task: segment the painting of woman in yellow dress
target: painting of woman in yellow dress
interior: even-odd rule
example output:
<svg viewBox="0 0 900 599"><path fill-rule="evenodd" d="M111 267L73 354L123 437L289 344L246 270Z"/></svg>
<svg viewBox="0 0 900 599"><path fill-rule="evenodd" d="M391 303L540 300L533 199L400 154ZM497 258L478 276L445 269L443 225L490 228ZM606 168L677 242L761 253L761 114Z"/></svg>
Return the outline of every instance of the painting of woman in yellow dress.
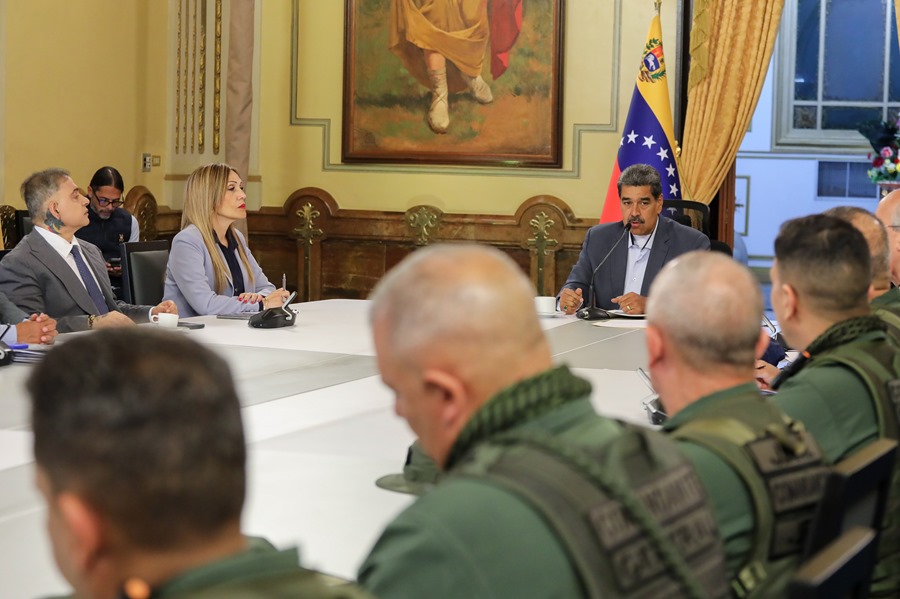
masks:
<svg viewBox="0 0 900 599"><path fill-rule="evenodd" d="M416 160L426 162L529 162L554 161L551 152L558 144L559 94L561 1L550 0L350 0L347 15L352 19L345 72L344 160L382 158L387 161ZM387 37L385 45L377 47Z"/></svg>

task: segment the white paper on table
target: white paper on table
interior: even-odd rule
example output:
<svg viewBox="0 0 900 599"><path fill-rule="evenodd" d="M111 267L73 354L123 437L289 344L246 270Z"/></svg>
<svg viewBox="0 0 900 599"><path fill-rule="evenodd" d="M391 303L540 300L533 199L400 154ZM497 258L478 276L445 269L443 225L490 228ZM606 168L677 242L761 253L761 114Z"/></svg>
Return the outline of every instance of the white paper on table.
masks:
<svg viewBox="0 0 900 599"><path fill-rule="evenodd" d="M544 331L568 324L577 318L573 315L566 315L562 313L555 313L552 315L539 315L539 323Z"/></svg>
<svg viewBox="0 0 900 599"><path fill-rule="evenodd" d="M0 432L0 470L19 466L30 463L34 461L32 450L32 433L28 431L4 430Z"/></svg>
<svg viewBox="0 0 900 599"><path fill-rule="evenodd" d="M573 368L573 372L591 382L592 386L591 402L596 410L602 415L610 418L621 419L640 426L651 428L657 428L650 424L647 413L643 406L643 402L653 396L646 384L636 370L628 371L601 369Z"/></svg>
<svg viewBox="0 0 900 599"><path fill-rule="evenodd" d="M624 319L612 319L593 322L593 326L598 327L623 328L634 329L647 327L647 319Z"/></svg>

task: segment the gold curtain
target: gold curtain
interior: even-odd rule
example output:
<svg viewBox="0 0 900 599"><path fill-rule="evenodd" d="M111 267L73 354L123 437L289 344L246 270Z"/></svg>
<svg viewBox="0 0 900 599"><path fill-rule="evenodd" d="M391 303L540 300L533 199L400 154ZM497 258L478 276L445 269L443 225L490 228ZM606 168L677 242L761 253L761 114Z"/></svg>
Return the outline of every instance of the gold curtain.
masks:
<svg viewBox="0 0 900 599"><path fill-rule="evenodd" d="M900 0L894 0L895 13L895 17L897 22L898 28L898 43L900 43Z"/></svg>
<svg viewBox="0 0 900 599"><path fill-rule="evenodd" d="M728 173L754 112L770 61L785 0L695 0L690 44L691 68L688 85L688 100L680 168L683 186L690 194L689 199L709 204Z"/></svg>

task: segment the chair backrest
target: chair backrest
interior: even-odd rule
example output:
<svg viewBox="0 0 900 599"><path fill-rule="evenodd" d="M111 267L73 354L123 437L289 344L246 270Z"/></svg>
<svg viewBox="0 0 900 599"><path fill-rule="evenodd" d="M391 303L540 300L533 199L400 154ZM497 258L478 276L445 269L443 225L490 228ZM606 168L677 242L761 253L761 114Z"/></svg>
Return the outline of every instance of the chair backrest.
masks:
<svg viewBox="0 0 900 599"><path fill-rule="evenodd" d="M804 556L810 557L851 527L856 526L864 527L879 531L884 514L897 452L897 442L887 439L879 439L837 463L826 479L824 495L818 507L807 535Z"/></svg>
<svg viewBox="0 0 900 599"><path fill-rule="evenodd" d="M876 558L877 533L870 528L852 527L810 559L803 563L794 574L789 586L789 599L835 598L864 599L868 596L871 578Z"/></svg>
<svg viewBox="0 0 900 599"><path fill-rule="evenodd" d="M687 200L663 200L662 215L677 221L681 222L684 217L689 218L693 227L699 230L708 236L710 235L710 227L709 223L710 219L709 208L706 204L699 202Z"/></svg>
<svg viewBox="0 0 900 599"><path fill-rule="evenodd" d="M166 240L159 241L124 243L120 244L120 251L122 258L122 292L123 300L127 303L141 305L155 305L161 302L164 294L165 275L170 245L170 241Z"/></svg>
<svg viewBox="0 0 900 599"><path fill-rule="evenodd" d="M18 240L22 239L33 230L34 226L31 218L27 210L16 210L15 219L16 225L16 229L18 236Z"/></svg>
<svg viewBox="0 0 900 599"><path fill-rule="evenodd" d="M710 250L713 251L723 253L729 256L729 257L733 257L733 251L731 247L725 242L718 240L714 240L710 239Z"/></svg>

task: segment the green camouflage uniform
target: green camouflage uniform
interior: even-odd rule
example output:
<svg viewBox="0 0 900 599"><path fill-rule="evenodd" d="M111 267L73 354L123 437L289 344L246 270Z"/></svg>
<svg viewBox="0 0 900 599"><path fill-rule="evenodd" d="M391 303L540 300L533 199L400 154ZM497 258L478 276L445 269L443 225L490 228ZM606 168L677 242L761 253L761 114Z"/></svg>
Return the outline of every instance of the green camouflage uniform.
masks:
<svg viewBox="0 0 900 599"><path fill-rule="evenodd" d="M372 599L369 595L349 585L327 586L322 575L299 567L299 556L296 549L279 551L264 541L251 540L249 549L239 554L184 572L153 591L152 599Z"/></svg>
<svg viewBox="0 0 900 599"><path fill-rule="evenodd" d="M815 438L827 459L833 463L845 458L879 438L897 439L898 425L895 400L889 397L888 382L900 378L900 355L895 344L888 337L884 321L875 315L850 319L835 324L810 344L806 351L810 356L792 376L786 367L786 379L773 399L788 415L803 422ZM873 578L871 597L900 597L900 474L899 460L894 475L879 546L879 559Z"/></svg>
<svg viewBox="0 0 900 599"><path fill-rule="evenodd" d="M870 304L873 313L888 324L888 333L895 342L900 342L900 287L896 287L872 300Z"/></svg>
<svg viewBox="0 0 900 599"><path fill-rule="evenodd" d="M719 530L725 544L728 576L737 597L785 597L790 577L799 563L803 534L795 534L809 522L822 493L827 469L816 444L799 423L791 422L783 412L761 395L755 383L746 383L705 396L685 407L666 422L663 429L678 441L679 447L692 462L711 498ZM788 487L792 490L790 505L779 504L777 491ZM772 451L758 451L764 447Z"/></svg>
<svg viewBox="0 0 900 599"><path fill-rule="evenodd" d="M513 475L504 477L498 466L516 470L515 459L531 468L524 477L537 485L558 480L574 483L565 487L579 497L591 497L595 492L592 482L573 474L543 451L531 450L526 440L558 442L588 458L590 463L609 473L591 450L604 450L623 440L665 444L665 452L638 444L642 453L633 465L634 475L648 469L644 460L680 460L680 481L695 488L703 511L693 509L683 516L697 516L685 537L694 542L694 556L714 554L714 558L697 567L705 589L727 593L720 541L700 483L689 464L663 436L650 430L634 434L622 424L597 415L589 401L590 385L561 366L521 382L499 393L479 410L460 433L447 460L447 477L398 516L386 529L359 570L360 586L382 599L505 599L537 599L594 597L585 589L617 584L627 577L626 584L641 584L641 576L664 578L665 568L646 574L647 566L660 564L654 545L639 534L628 537L636 528L614 501L597 506L593 526L613 531L606 539L622 534L621 553L609 552L623 559L589 561L593 576L583 576L584 553L571 551L569 540L550 522L574 516L581 531L587 530L583 516L565 503L550 516L539 508L540 498L522 493ZM627 488L630 482L628 474L616 473L616 482ZM632 597L632 593L609 593L603 596ZM667 522L666 535L681 522Z"/></svg>

